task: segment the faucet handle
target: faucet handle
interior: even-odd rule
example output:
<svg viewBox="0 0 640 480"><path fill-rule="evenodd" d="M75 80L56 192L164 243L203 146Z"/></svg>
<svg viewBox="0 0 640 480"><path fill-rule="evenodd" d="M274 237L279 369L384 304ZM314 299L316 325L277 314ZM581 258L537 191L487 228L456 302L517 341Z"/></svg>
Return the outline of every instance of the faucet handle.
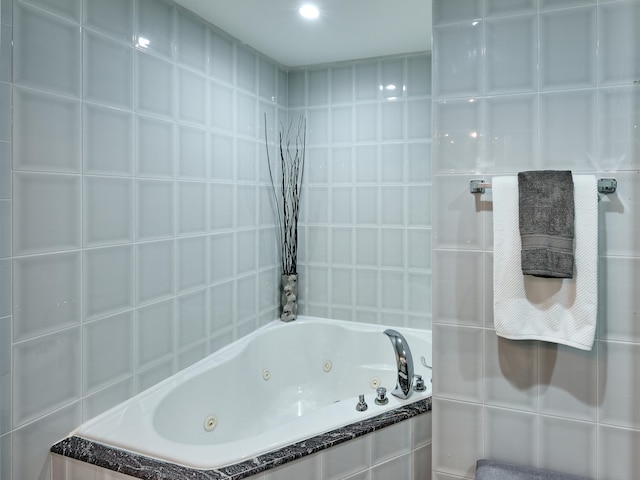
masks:
<svg viewBox="0 0 640 480"><path fill-rule="evenodd" d="M356 406L356 410L362 412L362 411L366 411L368 408L368 406L365 400L365 396L366 395L363 394L359 395L359 400Z"/></svg>
<svg viewBox="0 0 640 480"><path fill-rule="evenodd" d="M421 375L414 375L415 381L415 383L413 387L414 391L418 391L419 392L424 391L426 390L426 386L424 380Z"/></svg>
<svg viewBox="0 0 640 480"><path fill-rule="evenodd" d="M389 400L386 396L386 388L384 387L378 387L376 390L377 395L375 399L375 403L378 405L386 405L389 401Z"/></svg>

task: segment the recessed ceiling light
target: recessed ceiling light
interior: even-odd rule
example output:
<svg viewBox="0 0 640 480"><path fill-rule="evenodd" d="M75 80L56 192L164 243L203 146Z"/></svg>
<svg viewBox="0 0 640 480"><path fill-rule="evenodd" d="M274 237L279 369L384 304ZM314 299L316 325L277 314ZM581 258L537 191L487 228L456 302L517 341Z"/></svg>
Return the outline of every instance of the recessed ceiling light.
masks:
<svg viewBox="0 0 640 480"><path fill-rule="evenodd" d="M304 4L304 5L300 7L299 11L300 15L307 19L314 19L318 17L319 16L319 12L318 8L314 5L310 4Z"/></svg>

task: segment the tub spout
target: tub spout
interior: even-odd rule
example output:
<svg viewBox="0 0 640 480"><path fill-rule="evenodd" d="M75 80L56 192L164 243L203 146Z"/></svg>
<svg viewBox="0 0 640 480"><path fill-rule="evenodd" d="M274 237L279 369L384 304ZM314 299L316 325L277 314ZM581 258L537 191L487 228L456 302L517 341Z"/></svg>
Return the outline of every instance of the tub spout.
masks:
<svg viewBox="0 0 640 480"><path fill-rule="evenodd" d="M406 400L412 393L411 385L413 380L413 375L414 368L412 356L408 343L402 334L392 329L386 329L383 333L389 337L395 352L397 363L397 382L396 387L391 393L395 396Z"/></svg>

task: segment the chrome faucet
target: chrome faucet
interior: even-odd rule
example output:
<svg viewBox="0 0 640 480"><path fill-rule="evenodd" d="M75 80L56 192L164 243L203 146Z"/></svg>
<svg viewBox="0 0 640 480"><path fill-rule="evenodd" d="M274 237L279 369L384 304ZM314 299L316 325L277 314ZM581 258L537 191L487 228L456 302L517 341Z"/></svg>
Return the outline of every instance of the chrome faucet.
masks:
<svg viewBox="0 0 640 480"><path fill-rule="evenodd" d="M397 382L396 387L391 393L395 396L403 399L407 399L411 395L412 391L411 387L414 375L414 368L412 356L408 343L402 334L392 329L386 329L383 333L388 336L393 346L395 352L397 363Z"/></svg>

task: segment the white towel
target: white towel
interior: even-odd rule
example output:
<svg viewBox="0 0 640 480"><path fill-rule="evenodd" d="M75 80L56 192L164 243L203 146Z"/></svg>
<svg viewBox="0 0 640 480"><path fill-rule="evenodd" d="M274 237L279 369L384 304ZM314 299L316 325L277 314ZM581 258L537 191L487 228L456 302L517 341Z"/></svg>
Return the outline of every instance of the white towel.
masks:
<svg viewBox="0 0 640 480"><path fill-rule="evenodd" d="M521 247L518 208L518 182L516 176L497 177L492 180L494 223L494 320L496 332L499 336L511 339L532 339L562 344L584 350L591 350L594 341L597 315L598 211L597 181L592 175L573 175L575 212L575 271L573 279L543 278L523 274L521 268Z"/></svg>

